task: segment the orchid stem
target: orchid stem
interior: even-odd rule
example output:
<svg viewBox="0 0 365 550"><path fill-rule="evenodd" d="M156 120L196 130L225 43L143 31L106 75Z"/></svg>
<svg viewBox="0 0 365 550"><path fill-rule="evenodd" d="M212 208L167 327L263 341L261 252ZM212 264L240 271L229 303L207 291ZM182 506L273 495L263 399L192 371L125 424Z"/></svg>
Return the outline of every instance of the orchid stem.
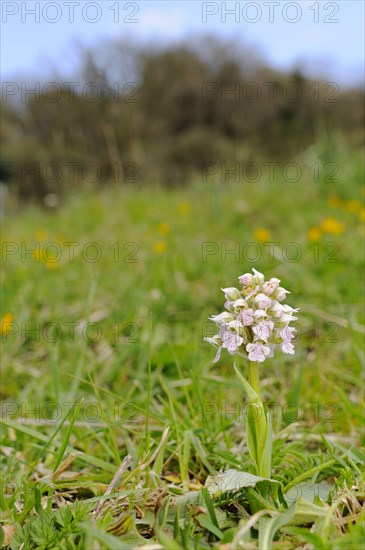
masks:
<svg viewBox="0 0 365 550"><path fill-rule="evenodd" d="M251 386L257 394L261 402L262 402L262 396L260 388L259 373L259 366L257 363L253 362L249 362L249 367L248 372L249 378L249 382Z"/></svg>

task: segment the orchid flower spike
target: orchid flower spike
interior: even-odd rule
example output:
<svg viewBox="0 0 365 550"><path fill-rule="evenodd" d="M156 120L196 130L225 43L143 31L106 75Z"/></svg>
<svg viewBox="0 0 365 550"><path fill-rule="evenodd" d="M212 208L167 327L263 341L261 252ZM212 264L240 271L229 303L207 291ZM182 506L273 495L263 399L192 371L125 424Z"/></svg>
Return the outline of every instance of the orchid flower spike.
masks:
<svg viewBox="0 0 365 550"><path fill-rule="evenodd" d="M253 362L263 362L268 358L273 357L277 349L286 354L294 354L294 347L291 341L295 336L296 329L289 326L291 322L297 320L295 313L299 310L282 303L289 292L280 286L280 280L274 277L266 282L263 274L254 269L252 274L246 273L237 278L242 286L241 290L234 287L223 288L226 300L224 313L210 317L218 325L219 333L212 338L204 338L211 344L218 348L214 363L219 359L222 349L226 349L231 355L240 355L246 357Z"/></svg>

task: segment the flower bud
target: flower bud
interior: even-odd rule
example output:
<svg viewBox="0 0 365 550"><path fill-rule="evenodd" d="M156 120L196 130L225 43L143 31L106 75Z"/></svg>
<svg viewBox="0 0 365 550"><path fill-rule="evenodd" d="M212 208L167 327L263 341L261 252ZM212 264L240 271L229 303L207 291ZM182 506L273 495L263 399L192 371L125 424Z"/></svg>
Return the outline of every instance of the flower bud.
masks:
<svg viewBox="0 0 365 550"><path fill-rule="evenodd" d="M242 275L238 278L240 283L244 286L251 286L254 278L252 274L248 273L244 273L246 274Z"/></svg>
<svg viewBox="0 0 365 550"><path fill-rule="evenodd" d="M234 320L234 318L235 318L233 314L228 312L222 312L221 314L212 316L209 318L213 321L218 324L225 323L227 323Z"/></svg>
<svg viewBox="0 0 365 550"><path fill-rule="evenodd" d="M281 287L278 287L273 296L274 298L280 302L281 301L285 300L286 296L286 294L287 294L291 293L285 289Z"/></svg>
<svg viewBox="0 0 365 550"><path fill-rule="evenodd" d="M262 292L267 295L269 296L270 295L278 288L280 281L279 279L275 278L271 278L270 281L266 282L262 285Z"/></svg>
<svg viewBox="0 0 365 550"><path fill-rule="evenodd" d="M226 288L220 289L224 292L226 300L233 301L237 300L241 298L241 294L240 294L239 290L234 287L230 287Z"/></svg>
<svg viewBox="0 0 365 550"><path fill-rule="evenodd" d="M254 268L252 270L254 273L254 277L256 284L262 285L264 283L265 279L263 274L259 272Z"/></svg>
<svg viewBox="0 0 365 550"><path fill-rule="evenodd" d="M298 319L297 317L292 315L292 314L283 313L280 318L279 321L281 323L285 323L285 324L289 323Z"/></svg>
<svg viewBox="0 0 365 550"><path fill-rule="evenodd" d="M230 312L234 312L232 305L234 303L228 300L224 303L224 305L225 309Z"/></svg>

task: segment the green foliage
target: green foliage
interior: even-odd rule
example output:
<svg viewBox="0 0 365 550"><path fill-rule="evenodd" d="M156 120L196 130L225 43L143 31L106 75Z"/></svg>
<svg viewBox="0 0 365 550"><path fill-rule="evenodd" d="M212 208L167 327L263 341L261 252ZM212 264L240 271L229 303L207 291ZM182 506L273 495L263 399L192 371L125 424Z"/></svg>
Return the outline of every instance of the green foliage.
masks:
<svg viewBox="0 0 365 550"><path fill-rule="evenodd" d="M52 549L63 550L68 548L81 549L85 540L85 534L80 524L88 515L90 511L90 506L86 503L81 501L69 506L53 511L41 511L36 518L30 519L22 526L17 526L17 532L11 540L11 546L12 550L18 550L22 549L27 550L37 549L42 550L50 550Z"/></svg>
<svg viewBox="0 0 365 550"><path fill-rule="evenodd" d="M64 83L70 79L49 77L58 87L47 86L37 97L27 97L21 105L4 103L2 117L2 157L11 164L11 188L23 199L43 199L47 193L68 193L83 184L84 189L113 182L122 186L166 185L170 187L185 186L193 177L201 179L207 162L213 174L207 178L213 182L222 179L217 168L223 162L230 170L238 163L247 168L247 179L255 179L256 168L250 173L252 163L273 162L284 164L313 145L318 139L329 140L340 139L353 147L362 146L363 90L338 90L336 84L310 80L298 71L286 73L269 68L236 43L232 44L211 39L192 42L190 46L176 44L165 48L136 46L126 41L105 42L94 51L79 51L79 68L73 79L79 85L69 89ZM97 86L96 100L88 97L87 83ZM334 162L332 158L323 158L323 164Z"/></svg>
<svg viewBox="0 0 365 550"><path fill-rule="evenodd" d="M298 161L311 165L335 160L340 168L339 182L324 182L327 172L320 169L318 182L308 169L301 182L289 184L278 171L273 183L205 185L193 181L187 189L105 189L99 194L75 192L64 205L50 214L32 205L18 212L13 204L5 216L3 243L14 243L19 249L6 257L2 246L4 268L1 321L3 415L1 436L0 535L12 548L93 548L127 549L150 544L185 550L237 545L295 548L308 544L332 550L361 547L363 532L364 477L363 418L363 343L362 270L363 228L358 204L362 199L361 155L335 140L332 150L326 141L304 151ZM220 309L222 284L236 284L238 275L253 268L285 280L301 312L295 356L281 356L259 369L263 402L270 415L273 436L272 479L257 481L249 452L245 429L249 402L227 355L212 366L212 349L201 340L209 330L208 315ZM299 261L287 261L282 251L288 242L299 244L302 255ZM41 253L51 242L61 245L61 257L53 264ZM209 479L226 480L230 474L235 483L219 493L209 491ZM131 464L107 495L107 490L126 454L132 457ZM102 254L98 261L86 261L84 246L92 242L100 246ZM269 241L276 243L274 258L256 233L260 227L269 232ZM255 262L241 251L250 242L262 254ZM82 336L86 322L99 325L99 337ZM342 224L340 233L326 232L322 222L329 219ZM217 244L217 251L203 261L202 245L207 242ZM239 242L241 257L229 254L222 260L222 249L233 250ZM78 242L72 262L65 243ZM310 240L308 231L318 227L319 241ZM334 261L328 261L328 245L335 245ZM24 255L21 250L35 248L38 242L39 253ZM16 323L13 333L8 332L6 317ZM247 380L247 367L242 363L239 369ZM46 332L51 322L59 330ZM67 330L74 323L74 335Z"/></svg>

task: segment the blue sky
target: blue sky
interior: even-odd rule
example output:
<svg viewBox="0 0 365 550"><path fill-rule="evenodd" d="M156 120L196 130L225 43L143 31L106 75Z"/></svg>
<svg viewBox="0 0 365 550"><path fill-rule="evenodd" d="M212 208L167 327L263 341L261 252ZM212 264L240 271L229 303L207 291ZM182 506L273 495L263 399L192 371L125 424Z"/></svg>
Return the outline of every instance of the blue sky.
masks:
<svg viewBox="0 0 365 550"><path fill-rule="evenodd" d="M183 39L188 42L191 35L210 33L237 40L257 49L258 53L275 67L286 69L301 65L313 76L323 75L343 85L363 82L364 46L364 2L360 0L338 0L334 2L307 0L292 2L281 0L255 1L203 2L195 0L134 1L104 0L91 1L83 0L32 1L2 0L1 5L1 66L2 78L6 80L16 77L46 76L56 67L60 73L71 74L77 60L76 43L97 45L105 37L129 37L144 41L158 40L167 42Z"/></svg>

